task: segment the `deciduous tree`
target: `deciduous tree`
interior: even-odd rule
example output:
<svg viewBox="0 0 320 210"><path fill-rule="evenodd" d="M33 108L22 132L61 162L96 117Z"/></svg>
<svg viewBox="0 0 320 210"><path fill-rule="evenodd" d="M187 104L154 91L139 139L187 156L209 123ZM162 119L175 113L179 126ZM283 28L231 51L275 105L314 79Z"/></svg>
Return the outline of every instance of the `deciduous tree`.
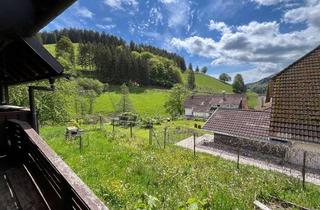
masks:
<svg viewBox="0 0 320 210"><path fill-rule="evenodd" d="M246 88L244 82L244 81L241 74L237 74L234 79L232 86L233 88L233 92L238 93L244 93L246 92Z"/></svg>
<svg viewBox="0 0 320 210"><path fill-rule="evenodd" d="M184 109L183 104L187 94L187 90L186 89L183 85L179 84L176 84L171 90L170 96L169 97L165 104L165 108L168 114L170 114L172 118L175 118L183 114L184 113Z"/></svg>
<svg viewBox="0 0 320 210"><path fill-rule="evenodd" d="M231 81L231 77L227 74L226 73L222 73L221 75L220 73L219 80L220 80L224 82L228 82Z"/></svg>

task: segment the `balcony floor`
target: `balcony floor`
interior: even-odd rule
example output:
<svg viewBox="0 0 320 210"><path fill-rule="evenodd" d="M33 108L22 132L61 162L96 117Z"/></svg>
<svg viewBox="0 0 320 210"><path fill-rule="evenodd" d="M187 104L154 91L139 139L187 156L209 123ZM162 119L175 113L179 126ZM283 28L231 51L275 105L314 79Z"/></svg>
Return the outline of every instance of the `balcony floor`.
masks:
<svg viewBox="0 0 320 210"><path fill-rule="evenodd" d="M9 164L7 157L3 156L0 156L0 209L7 210L37 210L48 209L45 203L40 194L26 170L23 166L13 166Z"/></svg>

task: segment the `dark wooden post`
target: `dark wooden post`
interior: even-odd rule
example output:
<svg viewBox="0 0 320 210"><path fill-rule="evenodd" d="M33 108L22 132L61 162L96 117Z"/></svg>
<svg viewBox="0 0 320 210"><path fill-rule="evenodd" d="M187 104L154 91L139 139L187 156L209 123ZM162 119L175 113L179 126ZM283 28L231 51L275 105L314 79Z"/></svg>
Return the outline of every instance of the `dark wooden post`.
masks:
<svg viewBox="0 0 320 210"><path fill-rule="evenodd" d="M129 124L130 128L130 138L133 138L133 134L132 129L133 125L132 127L132 123Z"/></svg>
<svg viewBox="0 0 320 210"><path fill-rule="evenodd" d="M100 128L101 131L102 129L102 124L103 126L102 120L102 116L100 114L99 118Z"/></svg>
<svg viewBox="0 0 320 210"><path fill-rule="evenodd" d="M166 147L166 143L167 131L167 127L165 127L164 130L164 150Z"/></svg>
<svg viewBox="0 0 320 210"><path fill-rule="evenodd" d="M114 141L115 135L115 121L116 120L112 119L112 137Z"/></svg>
<svg viewBox="0 0 320 210"><path fill-rule="evenodd" d="M303 159L302 174L302 178L303 180L302 181L303 189L305 189L305 183L306 169L306 159L307 153L308 152L304 151L303 155Z"/></svg>
<svg viewBox="0 0 320 210"><path fill-rule="evenodd" d="M149 131L149 145L152 145L152 128L150 128Z"/></svg>
<svg viewBox="0 0 320 210"><path fill-rule="evenodd" d="M82 152L83 143L82 140L82 136L80 136L79 139L80 152Z"/></svg>
<svg viewBox="0 0 320 210"><path fill-rule="evenodd" d="M237 167L238 171L240 167L239 163L240 161L240 146L238 146L237 151Z"/></svg>
<svg viewBox="0 0 320 210"><path fill-rule="evenodd" d="M194 153L194 157L196 157L196 135L197 134L193 133L193 147Z"/></svg>

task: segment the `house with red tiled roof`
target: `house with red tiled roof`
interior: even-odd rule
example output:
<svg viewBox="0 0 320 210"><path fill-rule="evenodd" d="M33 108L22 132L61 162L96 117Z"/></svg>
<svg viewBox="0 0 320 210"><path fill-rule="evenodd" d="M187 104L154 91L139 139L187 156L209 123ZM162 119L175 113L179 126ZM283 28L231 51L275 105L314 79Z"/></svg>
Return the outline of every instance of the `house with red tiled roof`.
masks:
<svg viewBox="0 0 320 210"><path fill-rule="evenodd" d="M270 130L269 134L271 139L289 141L294 141L311 142L320 144L320 46L315 49L301 58L273 77L269 84L267 98L267 102L271 101L271 115Z"/></svg>
<svg viewBox="0 0 320 210"><path fill-rule="evenodd" d="M306 150L311 157L306 164L310 167L320 169L320 46L295 62L273 77L268 87L266 102L271 104L270 109L258 111L246 110L235 110L217 109L211 116L205 124L203 128L214 132L214 141L235 146L243 145L243 141L250 148L263 153L267 150L269 154L276 155L275 151L279 149L279 144L283 145L283 149L280 156L290 163L301 164L303 158L303 154Z"/></svg>
<svg viewBox="0 0 320 210"><path fill-rule="evenodd" d="M241 94L227 94L221 93L223 94L205 95L192 95L188 97L187 98L184 103L185 112L185 116L189 118L201 118L205 119L209 118L212 113L219 107L223 108L232 109L241 109L246 108L246 96Z"/></svg>

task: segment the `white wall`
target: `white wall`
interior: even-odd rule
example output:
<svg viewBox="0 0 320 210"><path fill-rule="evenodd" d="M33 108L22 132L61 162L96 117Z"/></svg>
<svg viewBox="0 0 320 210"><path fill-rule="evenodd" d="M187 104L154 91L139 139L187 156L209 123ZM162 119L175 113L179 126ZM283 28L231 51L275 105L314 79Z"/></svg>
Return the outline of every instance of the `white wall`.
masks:
<svg viewBox="0 0 320 210"><path fill-rule="evenodd" d="M188 116L193 116L193 110L190 108L185 108L185 115Z"/></svg>
<svg viewBox="0 0 320 210"><path fill-rule="evenodd" d="M201 112L194 112L193 115L194 117L205 118L205 119L209 117L211 115L209 113Z"/></svg>

